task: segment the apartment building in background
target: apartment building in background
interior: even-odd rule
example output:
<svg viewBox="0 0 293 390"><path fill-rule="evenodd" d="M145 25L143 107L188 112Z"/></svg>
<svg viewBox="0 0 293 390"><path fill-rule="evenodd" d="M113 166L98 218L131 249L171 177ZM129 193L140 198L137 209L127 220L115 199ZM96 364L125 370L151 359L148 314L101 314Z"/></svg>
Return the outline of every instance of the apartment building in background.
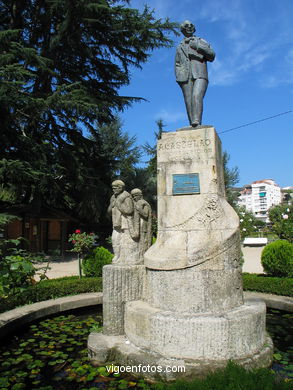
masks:
<svg viewBox="0 0 293 390"><path fill-rule="evenodd" d="M249 211L253 212L256 218L260 219L264 222L269 223L268 210L274 205L280 204L282 201L282 197L281 188L276 184L274 180L268 179L261 180L255 181L248 185L245 185L241 191L239 196L238 201L239 206L243 206Z"/></svg>

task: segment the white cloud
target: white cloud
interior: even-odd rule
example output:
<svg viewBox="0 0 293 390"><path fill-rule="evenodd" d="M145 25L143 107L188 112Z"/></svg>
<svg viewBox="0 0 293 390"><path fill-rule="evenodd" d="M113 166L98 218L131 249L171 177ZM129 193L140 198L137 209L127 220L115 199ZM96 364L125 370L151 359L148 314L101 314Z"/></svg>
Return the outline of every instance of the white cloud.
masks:
<svg viewBox="0 0 293 390"><path fill-rule="evenodd" d="M212 63L209 67L209 74L210 84L213 85L223 86L226 85L231 85L235 83L237 75L234 69L230 67L225 63L216 58L216 59L213 64Z"/></svg>
<svg viewBox="0 0 293 390"><path fill-rule="evenodd" d="M269 74L263 77L261 81L261 85L266 88L274 88L283 85L293 84L293 47L285 56L284 61L279 63L279 64L275 69L275 70L274 74Z"/></svg>
<svg viewBox="0 0 293 390"><path fill-rule="evenodd" d="M223 1L215 0L206 0L202 2L199 13L200 18L209 20L211 22L226 21L238 19L239 9L239 0L235 0L232 2L229 0L221 0Z"/></svg>
<svg viewBox="0 0 293 390"><path fill-rule="evenodd" d="M243 54L243 63L239 66L238 70L241 71L246 71L252 68L256 69L258 67L262 64L269 58L271 54L265 49L259 50L258 48L254 50L252 50Z"/></svg>
<svg viewBox="0 0 293 390"><path fill-rule="evenodd" d="M285 57L286 62L291 66L293 66L293 48L292 48Z"/></svg>
<svg viewBox="0 0 293 390"><path fill-rule="evenodd" d="M268 9L262 8L261 1L253 5L251 1L227 0L206 0L202 5L199 16L203 19L216 24L215 29L221 29L223 33L215 42L218 62L210 65L211 73L210 81L214 85L231 85L238 82L247 74L251 72L253 78L257 75L259 82L264 78L256 73L264 70L269 74L266 78L265 85L276 86L280 83L292 83L293 53L289 52L285 59L284 54L284 49L293 46L293 29L289 9L276 3L273 11ZM277 60L282 61L284 64L281 77L276 75L277 70L274 65L280 66Z"/></svg>
<svg viewBox="0 0 293 390"><path fill-rule="evenodd" d="M162 119L164 123L169 124L176 123L177 121L186 119L186 112L178 111L173 111L175 110L169 111L165 109L161 109L155 116L155 120Z"/></svg>

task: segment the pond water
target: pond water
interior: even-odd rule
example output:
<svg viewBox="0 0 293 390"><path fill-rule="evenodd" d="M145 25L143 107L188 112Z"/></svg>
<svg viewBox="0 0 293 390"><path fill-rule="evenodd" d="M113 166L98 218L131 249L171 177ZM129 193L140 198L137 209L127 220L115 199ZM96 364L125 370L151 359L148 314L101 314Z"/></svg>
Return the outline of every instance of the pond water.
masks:
<svg viewBox="0 0 293 390"><path fill-rule="evenodd" d="M293 378L293 313L290 313L278 310L272 309L268 309L267 314L267 329L271 336L273 340L274 344L274 361L272 367L274 371L281 375Z"/></svg>
<svg viewBox="0 0 293 390"><path fill-rule="evenodd" d="M88 335L92 330L101 331L102 315L94 309L55 316L29 325L19 333L7 338L4 345L0 348L0 390L19 390L23 389L32 390L53 390L58 389L63 390L88 389L93 390L98 389L149 388L146 382L114 373L108 373L104 367L93 367L88 360L87 341ZM293 314L269 309L267 317L267 328L273 339L275 345L273 369L282 377L293 378L293 349L292 322Z"/></svg>

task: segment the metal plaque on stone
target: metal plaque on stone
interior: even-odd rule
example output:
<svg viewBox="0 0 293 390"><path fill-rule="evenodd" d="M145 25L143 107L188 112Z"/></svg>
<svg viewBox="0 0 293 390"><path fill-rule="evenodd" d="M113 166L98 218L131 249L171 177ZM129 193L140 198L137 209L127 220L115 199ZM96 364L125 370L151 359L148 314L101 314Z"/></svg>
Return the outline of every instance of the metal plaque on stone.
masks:
<svg viewBox="0 0 293 390"><path fill-rule="evenodd" d="M199 176L198 173L192 173L188 174L173 174L173 192L172 190L173 195L195 194L199 194L200 192Z"/></svg>

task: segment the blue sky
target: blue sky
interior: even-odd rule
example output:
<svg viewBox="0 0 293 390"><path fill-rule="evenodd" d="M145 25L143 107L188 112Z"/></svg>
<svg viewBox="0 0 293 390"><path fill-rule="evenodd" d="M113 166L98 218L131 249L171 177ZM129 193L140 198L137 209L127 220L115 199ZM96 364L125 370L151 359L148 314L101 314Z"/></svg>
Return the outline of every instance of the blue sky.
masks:
<svg viewBox="0 0 293 390"><path fill-rule="evenodd" d="M189 18L196 26L196 35L206 39L212 46L216 53L215 62L209 64L209 85L204 102L203 124L214 126L221 138L223 147L230 155L230 167L238 166L240 174L239 185L247 184L255 180L266 179L274 179L281 187L293 185L293 112L268 120L228 132L226 130L282 113L293 110L293 0L131 0L131 7L141 9L147 3L154 10L157 18L169 17L172 21L181 22ZM131 83L120 91L123 95L143 97L149 101L135 104L121 114L124 130L137 137L137 144L155 143L154 132L157 128L155 121L161 118L166 125L164 131L174 131L178 128L186 126L188 122L181 90L175 81L174 72L175 47L170 49L161 49L154 51L151 57L141 70L133 69ZM183 39L181 35L174 38L175 46Z"/></svg>

